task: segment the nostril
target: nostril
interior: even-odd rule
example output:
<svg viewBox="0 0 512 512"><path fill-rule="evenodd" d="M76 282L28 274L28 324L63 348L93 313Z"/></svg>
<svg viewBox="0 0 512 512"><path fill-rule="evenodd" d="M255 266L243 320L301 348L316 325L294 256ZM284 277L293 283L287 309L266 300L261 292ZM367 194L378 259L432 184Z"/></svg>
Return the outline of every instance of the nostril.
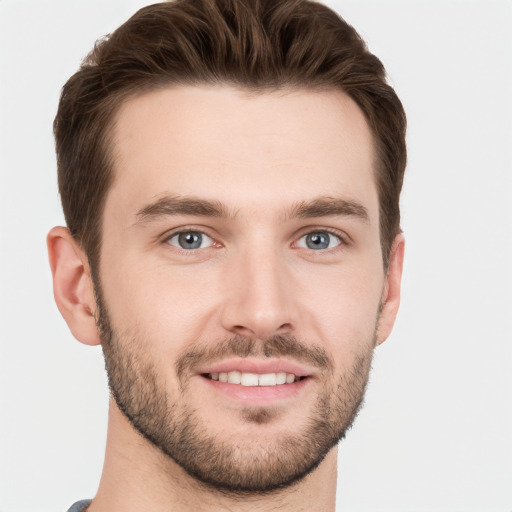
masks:
<svg viewBox="0 0 512 512"><path fill-rule="evenodd" d="M256 336L256 333L255 333L249 328L242 325L235 325L229 330L235 334L239 336L252 338Z"/></svg>
<svg viewBox="0 0 512 512"><path fill-rule="evenodd" d="M227 330L238 336L264 340L276 335L284 335L292 332L293 328L292 323L288 322L276 325L271 323L266 325L263 321L259 323L257 321L252 325L235 324L228 327Z"/></svg>

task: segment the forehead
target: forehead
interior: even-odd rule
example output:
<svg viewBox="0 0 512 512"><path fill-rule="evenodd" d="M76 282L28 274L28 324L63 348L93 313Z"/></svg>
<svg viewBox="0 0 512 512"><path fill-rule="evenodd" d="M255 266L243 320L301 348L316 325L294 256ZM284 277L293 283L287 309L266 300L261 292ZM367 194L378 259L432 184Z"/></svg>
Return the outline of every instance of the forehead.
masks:
<svg viewBox="0 0 512 512"><path fill-rule="evenodd" d="M211 86L182 86L153 91L131 99L122 105L115 119L114 136L114 182L107 198L106 209L112 203L127 216L132 215L147 203L165 194L203 197L221 202L235 209L250 212L271 211L295 201L303 201L315 196L341 196L361 201L370 212L370 217L377 216L377 199L374 175L374 155L372 135L363 114L353 100L340 91L319 91L287 90L254 94L229 87Z"/></svg>

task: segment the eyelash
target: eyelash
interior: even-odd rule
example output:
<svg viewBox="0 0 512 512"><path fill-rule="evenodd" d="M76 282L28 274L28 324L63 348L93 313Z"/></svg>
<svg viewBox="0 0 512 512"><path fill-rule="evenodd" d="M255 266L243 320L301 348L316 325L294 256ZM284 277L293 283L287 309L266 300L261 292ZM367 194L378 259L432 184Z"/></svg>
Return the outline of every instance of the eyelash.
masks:
<svg viewBox="0 0 512 512"><path fill-rule="evenodd" d="M172 232L165 235L162 241L163 244L171 247L175 251L183 255L188 256L196 256L199 249L183 249L179 247L172 245L169 243L171 239L181 234L192 233L198 233L206 236L212 240L212 245L222 246L221 244L215 240L215 237L207 233L205 229L191 226L189 227L180 228L177 230ZM208 249L212 248L211 246L203 249Z"/></svg>
<svg viewBox="0 0 512 512"><path fill-rule="evenodd" d="M294 243L294 246L300 240L305 237L312 234L319 233L326 233L337 238L341 242L330 249L317 250L311 249L308 250L316 255L327 254L331 254L336 251L340 250L348 245L347 236L333 229L327 228L315 228L311 229L307 228L310 229L306 232L301 234ZM299 249L303 249L300 246Z"/></svg>
<svg viewBox="0 0 512 512"><path fill-rule="evenodd" d="M163 244L170 246L176 251L187 256L194 256L202 248L192 249L184 249L170 244L169 242L172 238L181 234L192 233L198 233L206 236L212 240L212 244L213 245L202 249L207 249L220 247L223 245L216 241L214 236L210 235L203 227L199 228L191 226L189 227L181 228L165 235L162 241ZM316 255L327 254L331 254L345 248L349 245L349 240L347 235L331 228L320 227L316 228L311 226L306 232L302 232L293 244L295 245L297 242L308 235L316 233L325 233L333 236L339 239L340 243L331 249L316 250L312 249L306 249L310 252ZM303 249L299 247L292 247L295 249Z"/></svg>

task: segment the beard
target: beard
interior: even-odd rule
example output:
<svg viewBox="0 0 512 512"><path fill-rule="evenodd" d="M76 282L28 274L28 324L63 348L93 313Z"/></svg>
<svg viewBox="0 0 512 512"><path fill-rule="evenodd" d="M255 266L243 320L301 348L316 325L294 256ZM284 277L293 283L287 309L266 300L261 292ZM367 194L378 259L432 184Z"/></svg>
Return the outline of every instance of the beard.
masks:
<svg viewBox="0 0 512 512"><path fill-rule="evenodd" d="M362 405L372 360L375 338L361 340L359 353L353 357L351 366L336 374L334 361L321 346L303 343L291 335L279 335L263 341L238 336L206 344L197 343L179 356L174 365L179 384L176 389L168 390L165 375L160 375L147 349L149 340L126 333L119 334L113 327L101 296L97 293L99 317L97 323L100 331L110 391L118 407L137 431L196 480L210 488L235 495L262 494L289 487L316 469L331 449L346 435ZM231 435L223 436L211 430L209 421L187 399L188 384L197 367L232 356L241 357L290 357L318 368L323 385L302 425L297 426L292 423L287 431L271 436L259 436L256 430L248 439L241 436ZM272 406L248 407L241 409L241 417L245 425L255 427L271 424L281 412Z"/></svg>

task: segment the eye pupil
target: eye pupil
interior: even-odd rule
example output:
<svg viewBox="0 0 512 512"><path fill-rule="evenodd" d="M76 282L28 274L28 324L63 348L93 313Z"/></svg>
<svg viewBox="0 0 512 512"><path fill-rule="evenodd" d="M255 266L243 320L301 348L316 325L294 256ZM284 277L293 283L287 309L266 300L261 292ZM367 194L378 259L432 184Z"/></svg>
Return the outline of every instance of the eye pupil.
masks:
<svg viewBox="0 0 512 512"><path fill-rule="evenodd" d="M196 249L201 247L202 241L202 234L197 232L187 232L185 233L181 233L178 237L178 241L180 246L184 249Z"/></svg>
<svg viewBox="0 0 512 512"><path fill-rule="evenodd" d="M325 233L312 233L306 236L306 244L308 248L313 249L323 249L328 248L330 240L329 234Z"/></svg>

